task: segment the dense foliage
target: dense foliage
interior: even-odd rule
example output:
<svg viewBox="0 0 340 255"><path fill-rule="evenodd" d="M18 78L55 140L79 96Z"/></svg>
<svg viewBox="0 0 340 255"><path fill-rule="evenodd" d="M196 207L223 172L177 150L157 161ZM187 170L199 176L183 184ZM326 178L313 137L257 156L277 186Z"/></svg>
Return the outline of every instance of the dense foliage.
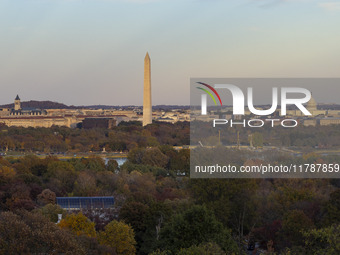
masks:
<svg viewBox="0 0 340 255"><path fill-rule="evenodd" d="M340 184L337 180L327 179L192 179L188 178L189 166L189 149L175 150L170 144L186 132L186 124L180 123L163 132L159 129L164 126L156 124L144 129L138 126L122 126L114 130L93 130L89 131L62 129L9 129L2 133L1 142L9 137L15 140L23 134L31 133L35 143L51 135L72 148L81 136L87 142L92 139L100 145L96 138L103 136L115 143L126 138L138 144L130 148L127 161L120 167L113 159L106 164L102 158L94 156L85 158L63 161L53 156L42 158L32 155L21 157L0 157L0 254L25 254L29 253L68 254L152 254L156 255L193 254L245 254L253 244L258 253L263 252L274 254L339 254L340 192ZM293 162L340 162L339 156L325 156L309 153L300 156L291 156L277 152L267 152L263 155L230 149L225 159L239 165L256 164L268 158L273 159L278 163ZM111 210L77 212L73 214L62 209L54 203L56 196L115 196L115 208ZM63 214L63 220L57 225L58 214ZM151 147L142 142L148 140L155 144ZM178 132L174 137L174 129L181 129L184 133ZM42 139L37 139L39 132Z"/></svg>
<svg viewBox="0 0 340 255"><path fill-rule="evenodd" d="M198 122L194 121L192 125L199 125L199 129L195 130L198 132L194 137L199 137L204 145L217 145L219 142L218 136L220 131L220 140L223 145L236 145L239 136L240 145L249 145L251 138L254 146L260 146L264 145L275 146L294 147L305 150L312 150L316 148L329 149L339 148L340 144L340 132L339 125L319 126L321 125L313 126L304 126L300 123L295 129L289 129L279 126L271 127L271 125L265 125L261 128L252 128L235 126L231 128L227 125L216 126L215 130L211 130L211 123L207 122ZM197 144L198 140L193 142Z"/></svg>
<svg viewBox="0 0 340 255"><path fill-rule="evenodd" d="M60 152L79 152L102 151L104 147L106 151L127 151L139 147L145 147L163 145L170 145L177 146L189 144L189 122L177 122L176 124L160 123L155 123L144 128L140 125L133 125L123 122L120 125L109 130L105 129L93 129L89 130L81 129L72 129L64 127L40 128L34 128L8 127L4 126L0 127L0 150L6 151L31 152L49 153Z"/></svg>

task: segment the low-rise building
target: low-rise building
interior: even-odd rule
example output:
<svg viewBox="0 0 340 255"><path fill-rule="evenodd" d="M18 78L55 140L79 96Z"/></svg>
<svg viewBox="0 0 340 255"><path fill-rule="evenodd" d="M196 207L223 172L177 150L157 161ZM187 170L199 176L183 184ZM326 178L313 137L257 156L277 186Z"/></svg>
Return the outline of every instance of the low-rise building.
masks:
<svg viewBox="0 0 340 255"><path fill-rule="evenodd" d="M89 118L85 118L82 122L82 127L85 129L102 128L106 129L110 129L116 126L116 120L113 118L108 118L104 117L100 118L96 117L91 117Z"/></svg>

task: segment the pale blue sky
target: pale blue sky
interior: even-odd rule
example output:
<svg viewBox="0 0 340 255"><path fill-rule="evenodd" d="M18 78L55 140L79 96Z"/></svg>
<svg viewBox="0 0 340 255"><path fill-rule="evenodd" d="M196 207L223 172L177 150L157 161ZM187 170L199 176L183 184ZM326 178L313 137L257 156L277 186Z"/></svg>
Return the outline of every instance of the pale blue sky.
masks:
<svg viewBox="0 0 340 255"><path fill-rule="evenodd" d="M10 103L18 93L22 100L48 100L77 105L104 104L115 105L142 105L143 63L146 50L150 54L152 65L152 82L153 104L189 104L189 77L339 77L340 63L340 1L303 0L125 0L0 0L0 83L1 89L0 104Z"/></svg>

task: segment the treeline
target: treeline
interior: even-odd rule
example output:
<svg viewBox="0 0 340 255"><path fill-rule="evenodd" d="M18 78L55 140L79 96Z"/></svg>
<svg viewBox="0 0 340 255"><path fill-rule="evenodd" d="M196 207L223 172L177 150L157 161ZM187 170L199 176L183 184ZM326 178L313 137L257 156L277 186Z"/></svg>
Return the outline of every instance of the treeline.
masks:
<svg viewBox="0 0 340 255"><path fill-rule="evenodd" d="M119 169L116 160L110 160L106 165L102 158L94 157L61 161L55 157L48 157L42 159L32 155L17 159L9 157L0 159L0 254L47 253L57 254L61 253L72 254L135 254L137 246L134 228L124 222L123 217L143 217L135 213L126 209L132 204L126 202L138 197L138 203L148 202L142 207L148 211L148 223L152 228L152 232L147 235L150 240L155 239L154 232L154 227L157 223L159 214L165 207L168 214L171 210L163 203L179 198L185 198L185 191L180 189L176 181L177 171L188 173L188 169L184 169L182 165L189 166L189 150L176 151L170 146L162 146L158 148L146 149L136 149L131 155L131 160L136 153L140 153L143 160L148 165L138 165L134 162L129 162ZM104 210L100 212L87 211L76 215L68 214L54 203L56 196L114 196L116 205L115 210ZM59 224L55 225L58 213L63 214L64 218ZM123 206L122 215L116 211ZM156 158L162 156L162 163ZM158 149L158 153L148 153ZM39 224L36 222L41 218ZM20 241L20 245L15 244Z"/></svg>
<svg viewBox="0 0 340 255"><path fill-rule="evenodd" d="M220 140L223 145L233 145L237 144L239 134L240 145L249 145L251 137L252 135L253 144L260 146L264 145L277 146L306 148L320 148L327 149L338 148L340 145L340 130L339 125L319 126L310 126L306 127L301 124L294 128L286 128L279 126L271 127L271 125L265 125L261 128L250 128L248 127L244 128L239 125L232 128L228 127L228 125L222 125L218 126L213 130L211 130L211 123L207 122L199 122L195 121L192 124L199 128L195 128L195 134L192 139L195 144L198 144L199 139L204 145L217 145L219 142L219 130L220 132Z"/></svg>
<svg viewBox="0 0 340 255"><path fill-rule="evenodd" d="M42 159L35 156L27 156L19 159L7 158L0 158L0 254L40 253L91 254L140 254L167 255L180 254L245 254L257 249L257 253L278 254L339 254L340 250L340 182L336 179L191 179L187 176L189 169L189 150L176 151L170 146L163 146L148 148L134 148L129 153L127 162L119 168L116 161L112 160L105 164L101 158L95 157L61 161L54 157ZM69 214L54 204L55 196L115 196L115 209L97 213L89 211L73 214ZM231 150L226 155L226 159L241 164L256 164L259 159L250 159L251 155ZM297 159L302 163L312 163L334 161L339 162L339 158L309 154ZM287 157L276 155L277 164L284 163ZM58 213L63 215L63 219L59 224L55 224Z"/></svg>
<svg viewBox="0 0 340 255"><path fill-rule="evenodd" d="M190 131L188 122L178 122L174 124L164 123L155 123L146 127L142 127L140 123L132 122L122 122L119 126L115 127L111 130L105 129L93 129L89 130L81 129L74 129L63 127L41 128L32 128L10 127L2 126L0 129L0 146L1 150L6 151L10 150L13 151L38 152L48 153L55 152L79 152L102 151L104 147L106 151L128 151L134 148L141 147L152 147L160 145L169 145L176 146L189 144L189 135Z"/></svg>
<svg viewBox="0 0 340 255"><path fill-rule="evenodd" d="M48 101L39 101L31 100L29 101L21 102L21 107L26 108L48 109L74 109L78 107L72 106L68 106L64 104L56 102ZM11 104L1 105L0 108L14 108L14 104L13 103Z"/></svg>

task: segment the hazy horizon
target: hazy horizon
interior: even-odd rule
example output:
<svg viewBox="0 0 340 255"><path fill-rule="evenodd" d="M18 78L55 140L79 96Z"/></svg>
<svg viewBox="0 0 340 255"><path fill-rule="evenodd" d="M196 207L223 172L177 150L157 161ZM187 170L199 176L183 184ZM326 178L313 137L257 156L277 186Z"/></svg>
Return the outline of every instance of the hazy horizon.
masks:
<svg viewBox="0 0 340 255"><path fill-rule="evenodd" d="M0 105L12 103L18 93L23 101L37 100L48 100L68 105L142 105L144 56L148 50L151 59L152 77L152 105L190 105L189 85L191 77L339 77L340 57L340 32L337 24L340 24L340 3L335 1L313 0L243 0L239 1L173 0L0 0L0 84L3 91L0 96ZM325 101L326 94L331 102L338 102L335 94L321 89L323 96L314 95L316 101Z"/></svg>

